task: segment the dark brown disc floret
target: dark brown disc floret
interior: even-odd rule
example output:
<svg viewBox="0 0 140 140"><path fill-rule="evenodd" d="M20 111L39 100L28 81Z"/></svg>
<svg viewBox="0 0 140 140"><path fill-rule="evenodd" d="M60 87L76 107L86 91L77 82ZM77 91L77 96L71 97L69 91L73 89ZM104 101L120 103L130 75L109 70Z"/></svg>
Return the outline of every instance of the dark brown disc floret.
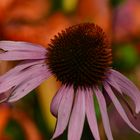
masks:
<svg viewBox="0 0 140 140"><path fill-rule="evenodd" d="M47 56L47 63L51 72L56 76L56 78L64 84L71 86L71 85L76 89L80 87L81 88L91 88L96 85L99 85L104 80L112 62L112 54L111 50L110 45L106 36L102 29L98 26L92 23L85 23L81 24L75 25L74 26L67 28L63 31L54 37L49 45Z"/></svg>

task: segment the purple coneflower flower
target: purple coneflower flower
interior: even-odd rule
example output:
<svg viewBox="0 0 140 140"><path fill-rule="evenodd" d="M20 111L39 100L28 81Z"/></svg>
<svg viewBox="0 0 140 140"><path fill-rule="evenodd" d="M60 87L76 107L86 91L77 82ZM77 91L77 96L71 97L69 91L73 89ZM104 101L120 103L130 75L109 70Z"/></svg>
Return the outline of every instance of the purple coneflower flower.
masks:
<svg viewBox="0 0 140 140"><path fill-rule="evenodd" d="M83 23L85 24L80 24L67 28L52 39L51 43L47 49L37 45L24 42L2 41L0 43L0 47L1 51L0 56L0 60L20 60L20 63L15 67L2 76L0 78L0 101L14 102L18 100L27 94L35 88L52 75L54 75L62 84L61 88L58 91L52 101L51 106L51 111L53 115L57 118L57 123L55 131L52 139L54 139L61 135L68 126L68 140L80 140L82 134L85 118L87 118L89 126L93 135L96 140L100 140L99 132L97 122L94 106L94 102L93 97L96 96L99 106L105 131L108 140L113 140L107 112L107 107L105 98L104 94L107 94L113 103L120 115L123 119L134 131L139 132L130 121L121 104L116 96L116 94L120 95L123 99L124 94L128 96L132 99L135 104L137 114L140 110L140 93L136 86L124 76L117 71L111 68L112 58L112 52L107 38L105 34L102 29L98 26L91 23ZM118 91L114 95L114 91Z"/></svg>

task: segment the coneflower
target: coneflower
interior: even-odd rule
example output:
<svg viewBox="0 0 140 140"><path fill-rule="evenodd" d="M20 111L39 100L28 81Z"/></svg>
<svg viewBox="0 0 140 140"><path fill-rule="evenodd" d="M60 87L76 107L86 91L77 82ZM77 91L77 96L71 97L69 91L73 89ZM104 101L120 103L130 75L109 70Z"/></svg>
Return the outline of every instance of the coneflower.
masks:
<svg viewBox="0 0 140 140"><path fill-rule="evenodd" d="M130 121L118 99L114 93L114 89L123 99L124 93L131 98L135 104L137 114L140 110L140 93L136 86L124 76L117 71L111 68L112 60L112 51L107 37L103 31L100 27L92 23L84 23L82 24L75 25L66 29L54 37L51 41L48 48L46 49L38 45L28 43L24 42L2 41L0 43L0 47L1 51L0 56L0 60L19 60L21 61L18 65L2 76L0 78L0 101L14 102L18 100L27 94L42 83L45 80L54 75L62 84L60 88L54 97L51 104L51 111L53 115L57 118L57 122L55 131L52 139L54 139L61 135L68 126L68 140L80 140L82 134L85 118L87 118L89 126L95 140L100 140L99 132L95 113L93 96L96 96L99 106L105 131L108 140L113 140L107 112L107 107L105 98L103 92L108 95L111 100L122 118L134 131L139 132L135 127Z"/></svg>

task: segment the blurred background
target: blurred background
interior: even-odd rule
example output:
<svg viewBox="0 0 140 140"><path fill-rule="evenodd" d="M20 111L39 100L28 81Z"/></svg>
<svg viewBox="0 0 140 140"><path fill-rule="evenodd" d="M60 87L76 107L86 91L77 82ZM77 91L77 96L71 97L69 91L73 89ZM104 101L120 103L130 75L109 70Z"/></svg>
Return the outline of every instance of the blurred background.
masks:
<svg viewBox="0 0 140 140"><path fill-rule="evenodd" d="M93 22L101 26L108 35L113 49L113 68L120 71L135 83L140 90L140 16L140 0L0 0L0 40L17 40L30 42L40 44L47 48L50 40L56 34L66 27L79 23L86 22ZM56 121L50 112L50 103L52 98L59 87L61 83L57 82L54 77L44 82L44 83L34 91L19 101L13 104L4 103L0 105L0 140L50 140L54 130ZM123 121L118 114L113 105L110 104L108 109L114 140L139 140L140 136L129 128ZM131 121L135 124L138 129L140 129L140 115L134 116L122 101L123 104ZM13 62L0 62L0 74L4 73L16 64ZM101 138L102 140L106 140L98 108L96 106L96 112L98 120ZM92 140L91 134L86 123L82 139L83 140ZM66 133L57 140L66 140L67 131ZM134 104L128 100L129 104L131 104L134 110Z"/></svg>

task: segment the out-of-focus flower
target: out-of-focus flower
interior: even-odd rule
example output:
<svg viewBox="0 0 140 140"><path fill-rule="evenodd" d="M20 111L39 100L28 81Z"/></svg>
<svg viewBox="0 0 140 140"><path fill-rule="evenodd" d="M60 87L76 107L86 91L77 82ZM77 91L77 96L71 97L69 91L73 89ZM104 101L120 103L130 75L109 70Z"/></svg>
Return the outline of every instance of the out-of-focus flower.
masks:
<svg viewBox="0 0 140 140"><path fill-rule="evenodd" d="M10 136L10 134L7 134L5 131L6 128L8 124L11 120L15 120L20 126L24 133L24 136L26 140L42 140L42 136L38 129L37 130L36 126L32 120L27 114L27 113L24 112L14 108L13 109L7 104L1 104L0 107L0 114L1 112L0 121L0 140L13 140L14 135Z"/></svg>
<svg viewBox="0 0 140 140"><path fill-rule="evenodd" d="M3 34L5 34L5 31L3 31L7 25L9 28L9 23L11 26L11 23L13 28L16 23L16 25L27 24L35 24L46 17L50 11L50 2L47 0L29 0L31 1L25 0L5 0L0 2L0 27L1 25L0 34L0 38L4 38ZM19 35L19 32L18 33Z"/></svg>
<svg viewBox="0 0 140 140"><path fill-rule="evenodd" d="M21 22L32 22L37 21L43 18L47 15L48 15L48 14L50 10L50 2L47 0L29 0L31 1L27 0L9 0L12 1L11 3L9 2L10 3L8 8L7 8L5 12L6 16L5 14L6 18L5 16L6 22L8 19L8 21L12 19L17 20L21 20Z"/></svg>
<svg viewBox="0 0 140 140"><path fill-rule="evenodd" d="M102 28L103 28L106 33L110 36L111 30L111 8L109 6L109 1L107 0L79 0L78 3L77 8L75 13L76 19L83 22L84 21L89 22L93 22L100 26Z"/></svg>
<svg viewBox="0 0 140 140"><path fill-rule="evenodd" d="M4 20L2 19L5 19L6 14L7 10L13 2L15 0L3 0L5 1L1 1L0 4L0 22Z"/></svg>
<svg viewBox="0 0 140 140"><path fill-rule="evenodd" d="M114 10L113 28L114 32L113 30L114 41L115 41L119 43L120 42L124 42L129 41L135 38L139 38L140 30L140 17L139 19L140 11L140 1L138 0L129 0L125 1Z"/></svg>
<svg viewBox="0 0 140 140"><path fill-rule="evenodd" d="M0 77L0 99L4 101L11 102L17 101L39 85L46 79L53 75L63 84L56 94L52 101L51 107L51 111L53 115L57 118L57 123L55 132L52 139L54 139L61 135L68 126L68 140L80 140L81 137L85 119L87 116L88 123L90 128L93 135L96 140L100 140L97 122L95 113L93 97L96 97L98 102L106 135L109 140L113 140L113 138L109 122L107 111L106 101L104 95L105 93L110 98L120 115L123 119L134 131L139 132L130 121L123 108L121 104L115 94L114 91L123 98L123 94L125 94L131 98L135 102L136 112L137 114L140 110L140 93L136 86L124 76L117 71L112 69L110 66L112 63L112 51L107 38L105 34L102 29L98 26L92 23L85 23L81 24L75 25L66 29L54 37L51 41L47 49L37 45L23 42L1 41L0 44L1 52L0 56L0 60L20 60L22 61L14 68L8 72L4 75Z"/></svg>
<svg viewBox="0 0 140 140"><path fill-rule="evenodd" d="M64 28L68 27L70 24L69 20L62 14L58 12L59 13L56 13L51 16L46 20L42 20L36 24L21 24L14 20L10 20L8 23L3 25L3 34L4 38L11 40L17 40L26 41L43 45L43 46L47 47L50 40L54 35ZM20 35L19 33L20 31Z"/></svg>
<svg viewBox="0 0 140 140"><path fill-rule="evenodd" d="M5 105L1 105L0 108L0 115L1 113L0 118L0 136L1 138L4 132L4 129L6 125L8 120L9 120L11 112L10 114L10 110L9 107Z"/></svg>

